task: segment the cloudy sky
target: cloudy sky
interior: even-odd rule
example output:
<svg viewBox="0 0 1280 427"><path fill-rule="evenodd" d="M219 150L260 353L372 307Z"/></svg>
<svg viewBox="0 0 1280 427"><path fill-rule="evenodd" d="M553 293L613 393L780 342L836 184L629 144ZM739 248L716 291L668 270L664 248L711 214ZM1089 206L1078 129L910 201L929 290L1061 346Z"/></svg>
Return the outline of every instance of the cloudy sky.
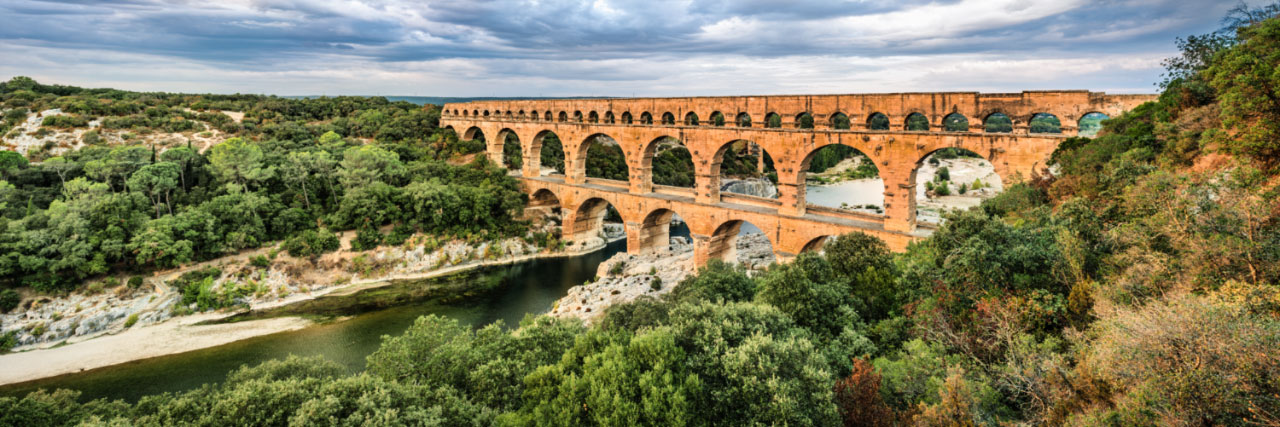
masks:
<svg viewBox="0 0 1280 427"><path fill-rule="evenodd" d="M1012 91L1027 89L1088 89L1117 93L1154 91L1162 59L1175 53L1174 37L1213 31L1235 0L884 0L801 2L788 0L707 1L627 0L564 1L560 0L186 0L58 1L0 0L0 79L26 74L42 82L139 90L297 95L548 96L592 95L639 96L930 91L941 90Z"/></svg>

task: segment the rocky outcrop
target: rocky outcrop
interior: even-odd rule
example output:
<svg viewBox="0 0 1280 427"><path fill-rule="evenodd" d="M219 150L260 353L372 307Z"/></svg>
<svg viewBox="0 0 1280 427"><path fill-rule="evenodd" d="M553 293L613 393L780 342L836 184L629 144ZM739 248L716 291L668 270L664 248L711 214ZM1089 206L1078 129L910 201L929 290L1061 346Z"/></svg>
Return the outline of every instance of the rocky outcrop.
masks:
<svg viewBox="0 0 1280 427"><path fill-rule="evenodd" d="M772 182L767 179L761 178L754 178L738 179L724 178L721 182L721 192L733 193L765 198L776 198L778 194L776 186Z"/></svg>
<svg viewBox="0 0 1280 427"><path fill-rule="evenodd" d="M669 293L682 281L697 270L693 262L693 245L686 237L673 237L667 252L639 255L620 253L600 264L594 282L570 288L565 296L556 302L549 314L556 317L577 318L589 323L597 319L609 306L632 301L642 296L659 296ZM767 236L759 233L740 235L736 242L735 251L739 265L758 273L775 261Z"/></svg>

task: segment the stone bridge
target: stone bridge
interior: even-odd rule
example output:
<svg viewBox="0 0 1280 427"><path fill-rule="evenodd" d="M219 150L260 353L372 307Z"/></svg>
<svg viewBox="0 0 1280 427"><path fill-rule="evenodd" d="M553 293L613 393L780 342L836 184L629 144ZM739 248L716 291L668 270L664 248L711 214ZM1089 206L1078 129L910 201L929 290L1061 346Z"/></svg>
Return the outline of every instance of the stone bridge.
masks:
<svg viewBox="0 0 1280 427"><path fill-rule="evenodd" d="M440 126L454 129L465 140L484 134L488 155L500 164L507 135L515 135L521 146L523 162L521 175L533 206L558 206L564 211L563 234L571 240L595 233L602 224L607 205L613 205L625 222L629 252L637 253L666 247L671 214L678 214L688 224L695 244L696 262L730 255L739 228L746 221L765 231L780 261L819 247L827 237L858 230L881 238L896 251L932 232L916 223L916 171L927 155L946 147L964 148L985 157L1006 185L1044 173L1049 157L1062 140L1077 134L1080 119L1093 112L1113 117L1153 99L1156 95L1113 95L1084 91L1028 91L1013 94L951 93L536 100L491 101L445 104ZM884 183L884 215L806 205L805 172L816 151L834 143L853 147L873 160ZM720 166L726 150L739 140L754 143L772 158L777 174L779 195L776 200L720 192ZM651 166L658 143L671 137L679 141L691 152L695 176L694 189L654 185ZM603 134L618 142L628 164L628 182L585 177L586 153L592 139ZM554 133L563 144L565 173L542 177L540 158L543 137ZM1054 115L1062 124L1060 133L1032 133L1029 124L1036 115ZM986 133L984 123L1002 114L1013 124L1011 133Z"/></svg>

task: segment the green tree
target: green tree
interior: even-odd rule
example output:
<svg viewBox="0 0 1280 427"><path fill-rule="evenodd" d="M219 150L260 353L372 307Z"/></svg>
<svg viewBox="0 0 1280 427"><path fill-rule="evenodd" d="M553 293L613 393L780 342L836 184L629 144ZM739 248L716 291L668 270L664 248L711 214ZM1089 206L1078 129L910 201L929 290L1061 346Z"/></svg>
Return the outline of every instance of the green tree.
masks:
<svg viewBox="0 0 1280 427"><path fill-rule="evenodd" d="M1240 43L1215 56L1210 66L1205 70L1210 84L1217 92L1220 115L1225 132L1218 134L1217 140L1232 152L1253 157L1272 167L1280 160L1280 149L1274 141L1280 140L1280 75L1274 72L1271 65L1280 62L1280 19L1268 19L1240 30Z"/></svg>
<svg viewBox="0 0 1280 427"><path fill-rule="evenodd" d="M262 149L258 144L235 136L209 149L208 159L214 173L225 181L243 185L260 182L271 178L275 172L274 168L264 164L264 154Z"/></svg>
<svg viewBox="0 0 1280 427"><path fill-rule="evenodd" d="M168 213L172 214L171 192L179 187L181 176L181 169L177 164L169 162L159 162L144 166L132 174L127 181L127 185L131 190L143 192L151 200L155 210L155 217L160 218L162 205L168 207Z"/></svg>

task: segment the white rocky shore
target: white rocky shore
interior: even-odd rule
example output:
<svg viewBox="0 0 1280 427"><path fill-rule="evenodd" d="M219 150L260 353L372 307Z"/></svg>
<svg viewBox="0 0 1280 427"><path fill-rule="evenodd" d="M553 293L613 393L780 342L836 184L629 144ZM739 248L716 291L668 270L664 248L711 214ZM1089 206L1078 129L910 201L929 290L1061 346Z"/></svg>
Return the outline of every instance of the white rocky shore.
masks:
<svg viewBox="0 0 1280 427"><path fill-rule="evenodd" d="M693 246L687 237L672 237L669 249L665 252L641 255L619 253L599 265L595 281L570 288L565 296L556 302L548 315L564 318L577 318L589 323L597 319L610 306L632 301L642 296L661 296L672 291L687 277L696 271L693 261ZM737 262L751 272L761 272L776 260L767 237L759 232L739 235L735 245Z"/></svg>
<svg viewBox="0 0 1280 427"><path fill-rule="evenodd" d="M319 296L341 289L352 292L393 280L418 278L449 273L486 264L514 262L539 256L560 256L598 249L605 242L595 241L558 251L552 251L537 247L517 237L494 242L469 243L464 241L437 242L428 236L416 235L401 246L384 246L374 250L360 252L345 250L327 254L314 261L279 253L271 260L272 247L252 251L147 276L137 288L129 286L127 277L111 277L92 283L81 291L64 296L29 296L20 308L0 315L0 337L11 334L15 342L14 352L42 349L164 322L175 316L193 312L198 305L181 306L182 293L174 284L184 273L215 266L221 271L211 289L215 292L236 292L235 307L220 311L226 315L246 308L257 309L283 305ZM253 258L265 257L271 261L266 266L254 265Z"/></svg>

